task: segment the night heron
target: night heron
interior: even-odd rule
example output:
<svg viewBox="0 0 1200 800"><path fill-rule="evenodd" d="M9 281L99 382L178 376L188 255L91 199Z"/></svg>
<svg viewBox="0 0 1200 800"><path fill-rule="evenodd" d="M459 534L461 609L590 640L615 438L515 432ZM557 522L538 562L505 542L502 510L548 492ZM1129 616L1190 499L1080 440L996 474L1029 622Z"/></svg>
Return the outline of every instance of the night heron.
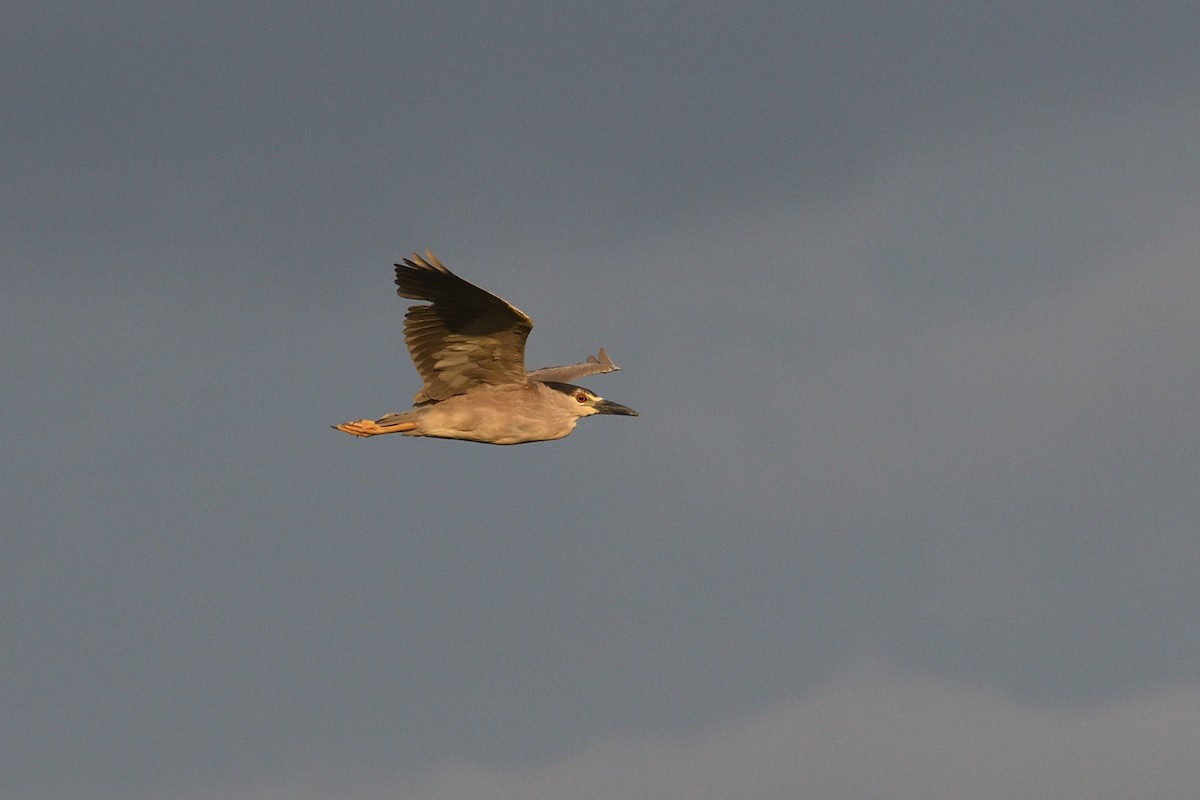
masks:
<svg viewBox="0 0 1200 800"><path fill-rule="evenodd" d="M429 301L431 305L411 305L405 316L405 342L425 386L414 395L412 410L388 414L374 421L363 419L332 426L338 430L361 437L392 433L407 435L459 439L502 445L559 439L571 433L580 418L597 414L638 416L634 410L601 397L586 389L567 382L584 376L618 370L603 348L584 363L525 371L524 346L533 325L531 318L504 300L454 275L427 249L424 260L416 254L396 266L397 294L404 298Z"/></svg>

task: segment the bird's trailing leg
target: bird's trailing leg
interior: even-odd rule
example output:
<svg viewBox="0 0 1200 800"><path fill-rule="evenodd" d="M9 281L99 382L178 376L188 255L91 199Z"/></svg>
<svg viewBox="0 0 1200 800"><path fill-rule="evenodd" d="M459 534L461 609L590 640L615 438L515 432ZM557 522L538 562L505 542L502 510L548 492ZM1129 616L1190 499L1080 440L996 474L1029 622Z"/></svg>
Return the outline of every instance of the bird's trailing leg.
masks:
<svg viewBox="0 0 1200 800"><path fill-rule="evenodd" d="M416 428L416 422L402 419L401 415L395 414L390 414L376 421L364 419L349 421L333 427L337 430L359 437L367 437L384 434L410 431Z"/></svg>

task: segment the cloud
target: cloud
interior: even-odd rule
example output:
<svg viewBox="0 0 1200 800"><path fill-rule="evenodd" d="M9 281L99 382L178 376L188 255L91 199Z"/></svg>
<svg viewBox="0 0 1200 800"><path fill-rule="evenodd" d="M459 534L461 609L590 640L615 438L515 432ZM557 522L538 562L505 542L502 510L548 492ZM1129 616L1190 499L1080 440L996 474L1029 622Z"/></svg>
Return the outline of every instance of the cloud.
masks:
<svg viewBox="0 0 1200 800"><path fill-rule="evenodd" d="M1062 765L1131 764L1132 731L1166 737L1200 672L1195 348L1199 304L1194 36L1156 14L1151 28L1102 15L1109 37L1075 37L1077 17L864 17L833 3L828 26L731 16L736 26L659 14L632 37L570 17L473 19L474 42L454 11L432 29L419 19L231 18L67 21L63 48L23 35L38 57L6 54L16 65L54 65L16 107L31 142L15 151L2 331L14 424L1 431L10 522L3 586L17 614L4 643L11 683L10 785L24 798L60 775L80 776L79 798L162 797L180 785L224 797L529 796L859 796L922 785L970 796L1079 777ZM531 361L560 364L605 345L626 371L593 387L644 412L637 422L600 420L562 443L501 451L439 441L343 442L328 423L404 406L417 380L399 342L403 307L389 287L390 261L423 246L537 317ZM872 671L827 683L861 643L933 683Z"/></svg>
<svg viewBox="0 0 1200 800"><path fill-rule="evenodd" d="M750 552L772 548L771 525L798 539L748 570L736 588L765 586L775 564L788 563L784 579L811 592L801 605L799 589L754 606L763 615L787 607L786 621L828 615L904 662L1034 699L1095 699L1162 681L1196 679L1197 643L1187 630L1200 596L1188 569L1200 554L1194 533L1198 380L1194 344L1200 338L1197 204L1173 169L1196 150L1171 132L1196 126L1193 112L1148 117L1134 105L1111 111L1101 125L1092 113L1015 119L909 155L879 175L873 187L846 207L813 211L793 206L695 222L643 258L662 272L633 316L663 332L628 349L626 385L652 411L688 404L688 413L652 414L656 444L672 449L675 483L725 497L733 528L753 497L756 531L736 547L719 543L727 572ZM712 526L695 525L687 546Z"/></svg>
<svg viewBox="0 0 1200 800"><path fill-rule="evenodd" d="M361 800L610 800L617 798L713 800L747 796L762 800L887 798L891 800L1009 800L1018 797L1064 800L1150 800L1200 796L1200 765L1195 758L1195 743L1200 740L1200 683L1077 710L1048 710L1019 705L981 691L910 676L876 665L843 674L807 697L792 700L742 720L718 724L687 738L638 739L616 736L545 764L516 766L462 762L446 764L416 782L402 776L290 782L287 786L254 786L221 794L222 800L310 800L330 796Z"/></svg>

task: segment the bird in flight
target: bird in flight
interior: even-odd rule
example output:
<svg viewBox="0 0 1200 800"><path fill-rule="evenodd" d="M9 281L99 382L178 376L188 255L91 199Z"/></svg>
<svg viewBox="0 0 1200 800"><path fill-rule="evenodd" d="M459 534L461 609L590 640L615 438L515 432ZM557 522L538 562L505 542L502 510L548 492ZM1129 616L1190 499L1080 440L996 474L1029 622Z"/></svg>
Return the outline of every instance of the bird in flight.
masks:
<svg viewBox="0 0 1200 800"><path fill-rule="evenodd" d="M508 302L454 275L427 249L424 260L416 253L395 266L397 293L402 298L429 301L428 305L411 305L404 318L405 341L424 386L414 396L412 409L373 420L361 419L334 425L335 429L361 438L397 432L404 435L458 439L501 445L560 439L571 433L580 418L597 414L639 416L634 410L601 397L589 390L568 382L581 377L620 370L602 349L584 363L526 371L524 360L525 342L533 326L532 319Z"/></svg>

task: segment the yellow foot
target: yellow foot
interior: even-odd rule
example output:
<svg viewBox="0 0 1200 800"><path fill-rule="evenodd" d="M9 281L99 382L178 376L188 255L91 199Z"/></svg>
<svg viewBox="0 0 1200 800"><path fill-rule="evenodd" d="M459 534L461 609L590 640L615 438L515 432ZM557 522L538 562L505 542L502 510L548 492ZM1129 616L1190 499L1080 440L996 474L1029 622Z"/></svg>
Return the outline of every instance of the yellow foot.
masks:
<svg viewBox="0 0 1200 800"><path fill-rule="evenodd" d="M359 437L367 437L376 435L409 431L416 427L416 423L411 421L382 425L377 422L365 419L342 423L333 427L337 430Z"/></svg>

